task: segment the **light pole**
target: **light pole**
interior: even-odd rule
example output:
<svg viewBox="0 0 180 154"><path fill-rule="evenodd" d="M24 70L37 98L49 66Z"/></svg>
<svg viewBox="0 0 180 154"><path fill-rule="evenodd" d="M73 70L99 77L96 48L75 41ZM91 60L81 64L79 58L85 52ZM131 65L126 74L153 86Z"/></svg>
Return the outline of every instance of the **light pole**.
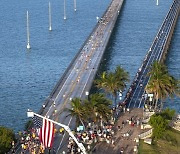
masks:
<svg viewBox="0 0 180 154"><path fill-rule="evenodd" d="M153 105L152 100L153 102L153 96L155 95L151 94L148 94L149 100L151 105L150 108L152 108L152 103Z"/></svg>
<svg viewBox="0 0 180 154"><path fill-rule="evenodd" d="M104 117L100 116L100 124L101 128L103 125L102 118Z"/></svg>
<svg viewBox="0 0 180 154"><path fill-rule="evenodd" d="M99 21L99 17L98 16L96 17L97 23Z"/></svg>
<svg viewBox="0 0 180 154"><path fill-rule="evenodd" d="M153 97L153 94L148 94L149 98L150 103L151 102Z"/></svg>
<svg viewBox="0 0 180 154"><path fill-rule="evenodd" d="M48 118L42 116L36 113L35 113L32 111L28 109L27 113L27 117L34 117L34 115L35 115L43 119L45 119L53 123L58 125L59 126L64 128L72 138L81 150L83 153L83 154L87 154L86 151L86 150L83 144L78 142L78 141L74 135L69 127L70 126L67 126L63 124L57 122Z"/></svg>
<svg viewBox="0 0 180 154"><path fill-rule="evenodd" d="M119 94L119 99L122 100L122 91L120 91Z"/></svg>
<svg viewBox="0 0 180 154"><path fill-rule="evenodd" d="M86 91L85 94L88 99L89 97L89 93L90 92Z"/></svg>

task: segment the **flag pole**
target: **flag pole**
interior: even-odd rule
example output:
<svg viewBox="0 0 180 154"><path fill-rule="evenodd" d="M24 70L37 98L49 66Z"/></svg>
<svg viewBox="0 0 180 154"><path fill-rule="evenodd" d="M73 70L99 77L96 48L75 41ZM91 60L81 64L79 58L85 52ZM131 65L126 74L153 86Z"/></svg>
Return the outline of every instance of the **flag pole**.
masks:
<svg viewBox="0 0 180 154"><path fill-rule="evenodd" d="M76 143L83 153L83 154L87 154L86 151L86 150L83 144L78 142L78 141L74 135L69 127L70 126L67 126L63 124L62 124L50 119L36 113L35 113L32 111L28 109L27 113L27 117L34 117L34 115L35 115L43 119L45 119L51 122L60 126L64 128Z"/></svg>

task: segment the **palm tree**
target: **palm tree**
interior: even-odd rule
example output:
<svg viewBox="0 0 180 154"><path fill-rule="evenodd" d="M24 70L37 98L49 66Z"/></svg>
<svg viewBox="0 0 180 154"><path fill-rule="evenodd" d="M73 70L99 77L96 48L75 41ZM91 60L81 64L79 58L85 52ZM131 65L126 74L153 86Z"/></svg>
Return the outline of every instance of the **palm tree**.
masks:
<svg viewBox="0 0 180 154"><path fill-rule="evenodd" d="M105 71L101 74L100 78L94 81L96 85L97 88L102 89L106 89L106 84L105 86L106 81L106 77L107 73Z"/></svg>
<svg viewBox="0 0 180 154"><path fill-rule="evenodd" d="M112 103L111 101L105 98L104 94L95 93L95 94L90 95L89 100L86 100L85 102L87 110L88 111L91 113L90 116L91 119L95 122L96 122L101 118L105 120L105 121L109 121L108 120L111 115L111 110L110 106Z"/></svg>
<svg viewBox="0 0 180 154"><path fill-rule="evenodd" d="M119 90L119 83L118 79L117 79L115 74L111 72L106 75L105 86L105 90L107 93L111 93L114 97L115 107L116 105L117 93Z"/></svg>
<svg viewBox="0 0 180 154"><path fill-rule="evenodd" d="M155 61L152 66L151 69L151 70L148 74L150 77L150 79L146 87L146 91L149 93L153 93L156 101L155 104L155 110L157 107L158 102L160 99L161 103L161 110L163 106L163 100L164 100L168 97L169 97L173 98L174 94L179 94L179 87L178 82L175 78L170 75L169 74L165 65L160 63L160 62Z"/></svg>
<svg viewBox="0 0 180 154"><path fill-rule="evenodd" d="M129 81L129 77L128 73L124 71L124 69L119 66L117 66L115 70L115 72L108 72L110 73L103 72L101 76L100 75L100 79L95 80L96 87L98 88L102 88L106 92L112 94L114 97L115 106L116 106L117 92L122 91L123 91L126 86L126 82Z"/></svg>
<svg viewBox="0 0 180 154"><path fill-rule="evenodd" d="M121 66L117 66L115 70L115 75L118 81L119 81L119 85L118 85L120 90L123 91L126 87L126 82L129 82L129 73L124 70Z"/></svg>
<svg viewBox="0 0 180 154"><path fill-rule="evenodd" d="M86 111L85 108L84 104L83 103L80 99L81 98L74 98L76 99L72 99L71 104L71 108L65 108L66 111L70 113L66 116L71 116L76 118L76 124L77 126L81 123L84 127L85 128L84 122L86 121L88 116Z"/></svg>

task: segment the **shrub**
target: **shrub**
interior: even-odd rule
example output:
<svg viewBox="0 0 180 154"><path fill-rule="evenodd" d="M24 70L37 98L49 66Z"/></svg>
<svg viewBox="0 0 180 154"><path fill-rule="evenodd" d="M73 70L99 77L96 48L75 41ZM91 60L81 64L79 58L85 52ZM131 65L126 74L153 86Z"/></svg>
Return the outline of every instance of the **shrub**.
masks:
<svg viewBox="0 0 180 154"><path fill-rule="evenodd" d="M13 130L10 129L5 127L0 126L0 154L3 154L9 151L12 145L12 141L16 140L15 139L15 135L13 131Z"/></svg>
<svg viewBox="0 0 180 154"><path fill-rule="evenodd" d="M175 115L175 110L167 108L167 110L166 108L163 112L162 111L160 115L164 118L168 120L172 120L172 119Z"/></svg>
<svg viewBox="0 0 180 154"><path fill-rule="evenodd" d="M25 130L28 131L29 131L30 128L32 128L33 124L32 120L30 120L26 122L25 126Z"/></svg>
<svg viewBox="0 0 180 154"><path fill-rule="evenodd" d="M161 116L159 115L155 115L151 116L149 123L150 123L150 124L153 128L153 138L157 139L162 137L164 132L166 129L168 125L168 121Z"/></svg>

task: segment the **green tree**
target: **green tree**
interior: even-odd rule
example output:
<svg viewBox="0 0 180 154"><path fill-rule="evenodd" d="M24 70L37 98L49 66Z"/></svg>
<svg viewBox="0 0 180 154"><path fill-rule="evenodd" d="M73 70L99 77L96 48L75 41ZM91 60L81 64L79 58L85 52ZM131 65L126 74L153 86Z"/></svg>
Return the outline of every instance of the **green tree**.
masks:
<svg viewBox="0 0 180 154"><path fill-rule="evenodd" d="M116 103L117 93L119 88L118 87L118 81L115 76L114 73L110 72L109 73L103 72L103 73L100 78L101 79L98 79L94 82L96 83L96 87L101 88L107 93L109 93L113 95Z"/></svg>
<svg viewBox="0 0 180 154"><path fill-rule="evenodd" d="M100 76L100 78L95 80L94 82L95 82L97 88L105 90L106 88L106 74L108 74L104 71Z"/></svg>
<svg viewBox="0 0 180 154"><path fill-rule="evenodd" d="M111 101L106 98L105 98L104 94L94 93L96 94L93 94L89 96L89 100L86 100L85 103L86 111L89 111L90 115L89 113L91 119L93 120L91 121L97 122L101 118L107 122L111 115L111 110L110 106L112 103Z"/></svg>
<svg viewBox="0 0 180 154"><path fill-rule="evenodd" d="M153 138L158 139L162 137L168 125L168 121L160 115L155 115L151 116L149 123L150 123L150 124L153 128Z"/></svg>
<svg viewBox="0 0 180 154"><path fill-rule="evenodd" d="M129 73L124 70L121 66L117 66L115 70L115 74L117 81L118 79L118 84L119 90L123 91L126 87L126 83L129 82Z"/></svg>
<svg viewBox="0 0 180 154"><path fill-rule="evenodd" d="M119 86L119 82L116 77L114 73L111 72L106 75L106 79L105 86L106 86L105 91L108 93L110 93L114 96L115 102L116 105L117 92L119 91L119 87L117 86Z"/></svg>
<svg viewBox="0 0 180 154"><path fill-rule="evenodd" d="M162 117L168 120L172 120L172 119L175 115L175 110L167 108L168 109L163 110L160 114Z"/></svg>
<svg viewBox="0 0 180 154"><path fill-rule="evenodd" d="M76 123L77 127L80 123L85 127L84 122L87 121L88 116L88 112L87 112L83 102L78 98L76 98L72 100L71 103L71 108L65 108L65 112L66 111L70 113L66 116L71 116L76 118Z"/></svg>
<svg viewBox="0 0 180 154"><path fill-rule="evenodd" d="M15 136L14 132L10 129L5 127L0 126L0 154L3 154L9 151L12 145L12 141L15 141Z"/></svg>
<svg viewBox="0 0 180 154"><path fill-rule="evenodd" d="M33 124L33 121L32 120L28 120L25 125L25 130L27 131L31 130L29 129L32 128Z"/></svg>
<svg viewBox="0 0 180 154"><path fill-rule="evenodd" d="M152 66L150 72L148 74L150 77L150 79L146 87L146 91L149 93L153 93L154 95L155 101L156 99L155 106L155 110L157 107L159 99L161 102L161 110L163 107L163 101L168 97L173 98L174 94L178 94L179 96L179 87L178 80L177 80L170 75L169 74L165 65L159 62L155 61Z"/></svg>
<svg viewBox="0 0 180 154"><path fill-rule="evenodd" d="M103 72L99 79L95 80L96 87L98 88L102 88L104 91L113 95L115 104L116 105L117 94L119 91L123 91L126 86L126 82L129 81L129 76L127 72L125 71L124 70L124 69L119 66L117 66L115 70L115 72Z"/></svg>

